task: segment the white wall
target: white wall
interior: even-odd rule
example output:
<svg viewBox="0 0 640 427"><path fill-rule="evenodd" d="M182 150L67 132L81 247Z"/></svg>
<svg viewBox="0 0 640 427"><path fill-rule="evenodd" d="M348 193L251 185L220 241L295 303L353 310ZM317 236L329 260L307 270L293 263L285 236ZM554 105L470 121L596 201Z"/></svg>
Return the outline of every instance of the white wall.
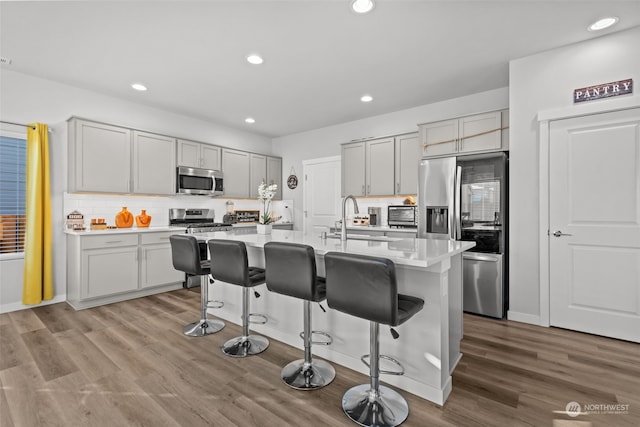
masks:
<svg viewBox="0 0 640 427"><path fill-rule="evenodd" d="M126 101L102 94L34 77L2 68L0 72L0 81L2 93L0 100L0 111L2 120L20 123L40 122L48 124L53 130L50 134L51 174L54 259L54 284L55 302L66 294L66 246L63 231L63 193L67 188L67 162L66 158L67 142L66 121L71 115L153 132L271 155L271 139L265 137ZM7 311L23 307L20 303L22 282L22 260L0 260L0 311ZM0 124L4 128L12 130L25 129Z"/></svg>
<svg viewBox="0 0 640 427"><path fill-rule="evenodd" d="M539 140L537 114L542 111L564 108L574 109L578 113L585 105L573 105L573 89L630 78L634 79L636 86L640 81L640 27L617 33L520 59L511 61L509 102L510 108L510 240L510 319L542 324L540 317L540 278L539 239L546 230L539 230L539 160ZM586 103L590 109L601 107L605 111L610 100L599 100ZM634 95L627 96L639 97L637 86Z"/></svg>
<svg viewBox="0 0 640 427"><path fill-rule="evenodd" d="M508 108L508 88L501 88L481 93L368 118L282 137L273 139L273 154L283 158L283 172L285 183L292 166L298 176L300 185L292 191L286 185L283 189L283 198L294 200L296 229L302 229L303 191L302 160L341 155L340 145L355 139L404 133L417 131L419 123L431 122L475 113L498 110Z"/></svg>

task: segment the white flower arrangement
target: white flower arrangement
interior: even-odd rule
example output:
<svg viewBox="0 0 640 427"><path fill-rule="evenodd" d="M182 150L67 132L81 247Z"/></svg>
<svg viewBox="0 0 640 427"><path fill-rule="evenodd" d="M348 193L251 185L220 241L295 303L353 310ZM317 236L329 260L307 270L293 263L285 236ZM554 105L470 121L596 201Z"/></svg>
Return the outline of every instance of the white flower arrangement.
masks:
<svg viewBox="0 0 640 427"><path fill-rule="evenodd" d="M269 211L272 198L273 198L277 191L277 184L272 184L267 186L263 180L258 189L258 200L263 203L263 212L260 219L260 224L269 224L276 221L282 217L274 217L273 212Z"/></svg>

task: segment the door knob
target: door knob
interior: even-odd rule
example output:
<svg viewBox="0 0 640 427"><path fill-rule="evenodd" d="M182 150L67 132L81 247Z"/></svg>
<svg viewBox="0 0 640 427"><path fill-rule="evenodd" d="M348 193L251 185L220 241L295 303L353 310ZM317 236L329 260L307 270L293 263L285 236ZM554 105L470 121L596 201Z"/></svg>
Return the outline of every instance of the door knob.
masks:
<svg viewBox="0 0 640 427"><path fill-rule="evenodd" d="M567 236L572 236L572 234L570 234L562 233L559 229L552 234L556 237Z"/></svg>

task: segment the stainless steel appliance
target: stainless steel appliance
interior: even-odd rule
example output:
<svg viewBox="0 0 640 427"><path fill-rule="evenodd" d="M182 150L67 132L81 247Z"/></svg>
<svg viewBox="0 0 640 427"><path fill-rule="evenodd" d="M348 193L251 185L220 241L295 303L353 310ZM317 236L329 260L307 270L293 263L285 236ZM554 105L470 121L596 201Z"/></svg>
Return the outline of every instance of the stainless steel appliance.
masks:
<svg viewBox="0 0 640 427"><path fill-rule="evenodd" d="M176 190L177 194L203 195L208 196L217 196L222 195L224 189L222 172L213 170L187 167L177 167Z"/></svg>
<svg viewBox="0 0 640 427"><path fill-rule="evenodd" d="M388 213L387 222L390 227L417 227L417 222L418 218L417 211L417 206L413 205L389 205L388 208Z"/></svg>
<svg viewBox="0 0 640 427"><path fill-rule="evenodd" d="M381 225L381 208L377 207L368 207L369 225L373 226L377 226Z"/></svg>
<svg viewBox="0 0 640 427"><path fill-rule="evenodd" d="M424 238L447 239L474 241L476 246L463 254L463 310L469 312L499 318L505 318L508 302L507 213L507 176L508 159L506 153L485 154L421 160L419 171L419 203L418 236Z"/></svg>
<svg viewBox="0 0 640 427"><path fill-rule="evenodd" d="M215 211L212 209L186 209L174 208L169 210L169 226L174 226L185 227L187 234L212 232L217 231L226 231L232 228L231 224L225 223L215 223ZM187 274L182 287L188 288L200 286L200 277ZM199 246L201 260L206 260L208 256L207 244L203 241Z"/></svg>

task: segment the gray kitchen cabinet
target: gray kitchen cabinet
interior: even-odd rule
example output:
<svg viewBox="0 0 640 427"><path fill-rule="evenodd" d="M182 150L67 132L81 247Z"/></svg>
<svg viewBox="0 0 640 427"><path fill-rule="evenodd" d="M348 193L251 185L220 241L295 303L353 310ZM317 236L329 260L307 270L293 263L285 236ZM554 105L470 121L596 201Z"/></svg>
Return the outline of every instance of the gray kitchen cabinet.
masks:
<svg viewBox="0 0 640 427"><path fill-rule="evenodd" d="M224 197L249 198L250 174L250 153L237 150L222 148L222 168L224 179Z"/></svg>
<svg viewBox="0 0 640 427"><path fill-rule="evenodd" d="M177 166L183 166L215 170L221 170L221 147L203 143L179 139L177 142Z"/></svg>
<svg viewBox="0 0 640 427"><path fill-rule="evenodd" d="M250 179L249 190L249 197L254 198L258 198L258 189L259 185L263 182L267 183L267 156L253 153L250 153L249 156L250 167L249 174Z"/></svg>
<svg viewBox="0 0 640 427"><path fill-rule="evenodd" d="M395 137L387 137L367 141L343 144L341 148L342 159L342 196L352 195L357 196L387 196L395 194L396 181L395 172Z"/></svg>
<svg viewBox="0 0 640 427"><path fill-rule="evenodd" d="M133 193L144 194L164 194L168 195L175 194L176 166L175 152L176 148L176 140L170 137L137 131L133 131Z"/></svg>
<svg viewBox="0 0 640 427"><path fill-rule="evenodd" d="M366 177L365 173L366 151L364 142L343 144L341 148L342 190L342 196L345 197L349 195L360 196L366 196Z"/></svg>
<svg viewBox="0 0 640 427"><path fill-rule="evenodd" d="M275 200L282 200L282 187L283 183L282 178L282 158L276 157L267 156L266 161L266 169L267 185L277 184L277 191L274 197Z"/></svg>
<svg viewBox="0 0 640 427"><path fill-rule="evenodd" d="M394 137L366 141L366 196L382 196L394 194L395 171L394 158Z"/></svg>
<svg viewBox="0 0 640 427"><path fill-rule="evenodd" d="M88 308L180 288L184 279L184 274L173 269L171 258L171 249L167 239L170 234L180 233L179 230L166 232L135 232L106 234L67 234L67 302L76 309Z"/></svg>
<svg viewBox="0 0 640 427"><path fill-rule="evenodd" d="M419 124L420 141L422 145L422 157L434 157L455 154L498 151L507 149L508 141L503 142L504 136L509 134L504 130L503 116L508 117L508 112L502 110L492 112L467 116L455 119L423 124Z"/></svg>
<svg viewBox="0 0 640 427"><path fill-rule="evenodd" d="M395 137L395 195L410 195L417 194L418 180L418 167L421 156L421 148L417 131L409 134L399 135Z"/></svg>
<svg viewBox="0 0 640 427"><path fill-rule="evenodd" d="M148 288L171 283L184 281L184 273L173 268L171 245L170 246L169 237L174 232L156 232L152 233L140 233L140 247L141 251L140 266L140 288Z"/></svg>
<svg viewBox="0 0 640 427"><path fill-rule="evenodd" d="M77 118L71 118L68 123L68 187L70 192L83 191L100 192L127 193L131 191L130 183L131 179L131 130L124 128L85 120Z"/></svg>

